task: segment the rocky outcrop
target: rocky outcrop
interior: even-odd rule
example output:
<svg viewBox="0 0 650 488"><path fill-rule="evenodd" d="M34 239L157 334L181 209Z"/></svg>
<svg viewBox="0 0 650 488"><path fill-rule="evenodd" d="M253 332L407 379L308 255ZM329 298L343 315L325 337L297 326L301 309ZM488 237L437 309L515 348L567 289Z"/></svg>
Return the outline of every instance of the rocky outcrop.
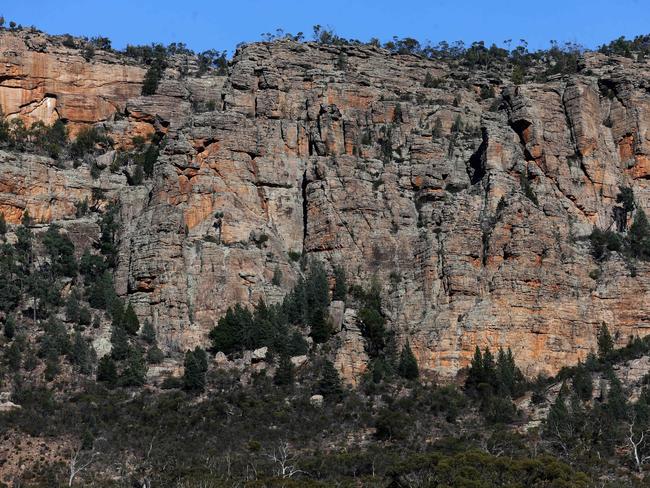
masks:
<svg viewBox="0 0 650 488"><path fill-rule="evenodd" d="M638 207L650 211L650 97L647 84L650 64L587 53L581 73L547 82L514 86L494 73L475 72L410 55L394 55L370 46L332 46L284 41L248 45L237 52L227 77L183 77L169 68L156 96L139 96L143 69L107 55L87 62L76 54L47 44L42 52L32 52L22 35L3 33L0 38L4 74L0 74L0 99L6 115L49 121L54 115L76 124L101 122L125 147L133 135L157 132L167 135L153 178L140 187L120 187L119 176L101 175L101 187L120 197L123 228L116 279L119 294L128 297L141 317L153 320L163 349L180 352L206 341L208 331L231 304L279 300L301 274L292 257L297 252L344 268L351 283L366 287L374 277L381 283L385 317L401 342L409 341L423 371L449 376L468 364L475 346L510 347L526 374L552 373L586 355L594 346L596 328L606 322L623 343L632 334L645 335L650 322L650 265L614 257L603 263L594 262L585 238L595 226L610 228L620 185L633 188ZM73 218L74 200L87 195L94 184L83 172L49 167L49 162L1 154L4 167L0 205L12 222L28 207L44 220ZM337 334L335 364L350 383L367 368L363 336L344 322L343 330ZM500 98L482 100L480 88L490 83ZM214 101L215 110L196 113L196 102ZM437 89L423 86L427 73L442 80ZM276 268L282 272L281 284L272 284ZM48 194L52 205L40 205Z"/></svg>

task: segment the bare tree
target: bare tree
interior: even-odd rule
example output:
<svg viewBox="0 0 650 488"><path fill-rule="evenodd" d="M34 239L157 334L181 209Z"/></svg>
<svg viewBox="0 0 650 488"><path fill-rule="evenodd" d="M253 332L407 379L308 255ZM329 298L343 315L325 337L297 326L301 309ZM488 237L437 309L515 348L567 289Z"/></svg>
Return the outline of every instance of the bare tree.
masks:
<svg viewBox="0 0 650 488"><path fill-rule="evenodd" d="M636 415L633 414L629 423L629 429L626 438L629 444L632 457L633 457L637 469L641 474L643 464L650 459L650 454L645 454L644 452L647 446L649 430L641 428L638 432L635 432L636 420Z"/></svg>
<svg viewBox="0 0 650 488"><path fill-rule="evenodd" d="M274 448L272 452L266 453L266 457L275 463L276 476L280 477L284 479L290 478L297 474L305 472L295 467L296 455L291 454L288 442L286 441L281 441L277 448Z"/></svg>
<svg viewBox="0 0 650 488"><path fill-rule="evenodd" d="M75 479L80 473L88 468L101 454L97 449L96 451L94 444L90 450L84 450L81 443L78 448L72 450L70 455L69 468L68 487L72 487Z"/></svg>

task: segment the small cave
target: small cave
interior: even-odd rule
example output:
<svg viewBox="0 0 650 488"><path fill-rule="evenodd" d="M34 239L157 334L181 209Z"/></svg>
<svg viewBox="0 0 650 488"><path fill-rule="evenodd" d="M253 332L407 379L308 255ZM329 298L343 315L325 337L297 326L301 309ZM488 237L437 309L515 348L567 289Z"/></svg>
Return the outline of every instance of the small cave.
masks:
<svg viewBox="0 0 650 488"><path fill-rule="evenodd" d="M532 161L535 159L527 148L527 144L530 139L530 128L533 124L529 121L524 119L520 119L515 121L510 122L509 124L513 131L517 134L519 138L520 144L524 153L524 156L527 161Z"/></svg>
<svg viewBox="0 0 650 488"><path fill-rule="evenodd" d="M486 154L488 142L487 141L487 134L484 128L482 131L482 141L478 148L470 157L467 170L472 186L482 180L486 173L485 164Z"/></svg>
<svg viewBox="0 0 650 488"><path fill-rule="evenodd" d="M617 96L617 92L616 85L614 80L608 79L598 79L598 85L601 96L610 100L614 100Z"/></svg>

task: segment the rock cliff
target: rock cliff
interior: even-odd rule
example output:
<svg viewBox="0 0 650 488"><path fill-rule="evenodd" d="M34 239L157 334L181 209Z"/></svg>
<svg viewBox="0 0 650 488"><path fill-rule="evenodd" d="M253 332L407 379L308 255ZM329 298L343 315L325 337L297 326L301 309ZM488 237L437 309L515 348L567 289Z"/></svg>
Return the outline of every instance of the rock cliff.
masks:
<svg viewBox="0 0 650 488"><path fill-rule="evenodd" d="M40 222L64 221L66 229L85 229L86 241L93 238L93 222L75 217L75 205L97 188L121 202L120 252L115 275L118 294L129 298L140 318L151 318L164 349L172 352L207 343L207 334L230 304L280 300L300 275L295 253L324 261L328 270L341 265L352 283L365 286L375 277L381 285L386 319L402 343L408 339L422 370L449 377L468 364L475 346L510 347L525 374L550 373L585 356L595 345L596 328L606 322L624 344L629 335L645 335L650 323L650 265L613 256L605 262L594 261L586 238L595 227L612 228L619 187L632 187L638 208L650 209L650 63L586 52L579 74L514 87L508 75L469 70L455 63L395 54L370 46L335 46L287 41L251 44L238 49L226 75L186 73L179 58L168 67L155 96L140 96L145 68L117 54L98 51L90 61L56 39L36 32L0 32L0 104L6 117L49 123L62 118L73 132L93 123L109 131L117 149L129 147L134 136L164 135L165 142L151 179L129 187L126 176L106 169L94 180L87 167L74 168L45 157L1 151L0 208L9 222L18 222L26 208ZM335 342L336 365L351 383L366 369L363 341L351 309ZM276 270L281 270L281 284L272 284Z"/></svg>

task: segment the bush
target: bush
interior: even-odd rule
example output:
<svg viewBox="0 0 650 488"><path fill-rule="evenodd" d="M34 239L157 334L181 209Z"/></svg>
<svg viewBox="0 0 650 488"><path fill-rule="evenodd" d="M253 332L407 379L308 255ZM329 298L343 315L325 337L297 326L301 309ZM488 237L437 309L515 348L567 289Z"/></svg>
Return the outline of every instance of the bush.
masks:
<svg viewBox="0 0 650 488"><path fill-rule="evenodd" d="M99 131L96 127L89 127L87 128L83 128L77 135L76 139L70 146L70 153L73 158L81 158L85 155L94 153L97 145L110 145L111 143L110 139Z"/></svg>
<svg viewBox="0 0 650 488"><path fill-rule="evenodd" d="M622 245L622 240L616 233L608 230L604 231L595 227L589 237L592 255L596 260L601 261L607 258L610 252L617 252L621 251Z"/></svg>
<svg viewBox="0 0 650 488"><path fill-rule="evenodd" d="M402 412L386 408L382 408L379 412L375 421L375 437L379 440L399 440L406 437L406 431L409 424L409 418Z"/></svg>
<svg viewBox="0 0 650 488"><path fill-rule="evenodd" d="M163 362L164 358L164 354L156 344L148 348L146 360L150 364L159 364Z"/></svg>

